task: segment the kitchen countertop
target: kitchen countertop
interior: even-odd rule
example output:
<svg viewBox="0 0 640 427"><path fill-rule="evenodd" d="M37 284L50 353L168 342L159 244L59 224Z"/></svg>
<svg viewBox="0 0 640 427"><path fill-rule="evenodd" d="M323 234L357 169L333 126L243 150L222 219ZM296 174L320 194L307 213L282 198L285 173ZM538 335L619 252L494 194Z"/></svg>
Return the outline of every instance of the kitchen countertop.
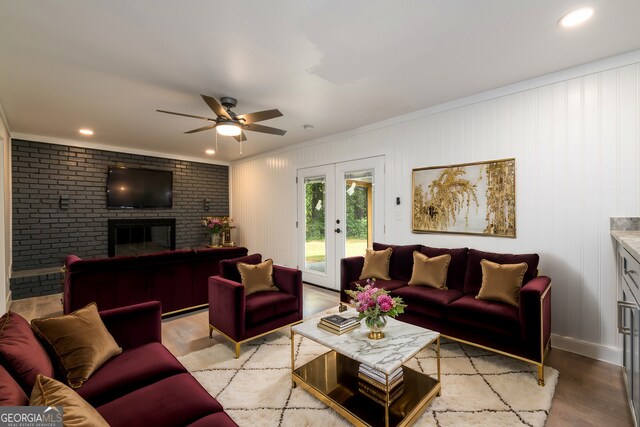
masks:
<svg viewBox="0 0 640 427"><path fill-rule="evenodd" d="M631 254L636 260L640 260L640 231L636 230L611 230L611 236Z"/></svg>

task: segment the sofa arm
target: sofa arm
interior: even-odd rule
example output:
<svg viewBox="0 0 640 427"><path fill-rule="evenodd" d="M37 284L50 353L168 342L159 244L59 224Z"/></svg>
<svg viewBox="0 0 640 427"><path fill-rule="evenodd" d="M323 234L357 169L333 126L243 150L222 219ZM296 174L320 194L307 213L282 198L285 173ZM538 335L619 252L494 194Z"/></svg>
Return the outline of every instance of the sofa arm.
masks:
<svg viewBox="0 0 640 427"><path fill-rule="evenodd" d="M155 342L161 343L161 303L157 301L152 301L113 309L99 312L105 325L115 340L123 349L134 348L148 343Z"/></svg>
<svg viewBox="0 0 640 427"><path fill-rule="evenodd" d="M340 291L340 301L349 303L350 297L343 292L350 289L351 289L350 284L355 281L358 281L364 265L364 257L360 256L344 258L341 261Z"/></svg>
<svg viewBox="0 0 640 427"><path fill-rule="evenodd" d="M288 294L296 296L298 299L298 311L302 317L303 303L303 294L302 275L300 270L296 269L273 265L273 277L275 285L279 290Z"/></svg>
<svg viewBox="0 0 640 427"><path fill-rule="evenodd" d="M208 279L209 317L209 324L235 341L242 341L245 330L245 315L246 311L244 285L224 278L220 276L213 276Z"/></svg>
<svg viewBox="0 0 640 427"><path fill-rule="evenodd" d="M530 351L537 361L542 361L545 347L549 340L551 331L551 278L544 276L539 276L526 283L522 288L520 294L520 318L523 340Z"/></svg>
<svg viewBox="0 0 640 427"><path fill-rule="evenodd" d="M68 314L72 311L71 308L71 286L70 269L71 265L82 259L75 255L68 255L65 260L64 271L64 277L63 300L63 314Z"/></svg>

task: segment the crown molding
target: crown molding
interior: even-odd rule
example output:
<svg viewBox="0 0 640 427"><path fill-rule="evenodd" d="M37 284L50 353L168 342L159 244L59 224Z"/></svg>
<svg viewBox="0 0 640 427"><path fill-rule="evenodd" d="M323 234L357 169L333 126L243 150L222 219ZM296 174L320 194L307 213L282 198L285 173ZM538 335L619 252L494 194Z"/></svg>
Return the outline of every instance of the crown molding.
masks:
<svg viewBox="0 0 640 427"><path fill-rule="evenodd" d="M276 154L343 139L438 113L463 107L552 84L633 64L640 63L640 49L583 64L529 79L443 103L391 118L376 122L353 129L319 138L306 141L251 156L238 160L232 161L231 165L238 164Z"/></svg>
<svg viewBox="0 0 640 427"><path fill-rule="evenodd" d="M38 142L53 144L101 150L106 151L139 155L150 156L169 159L186 161L209 164L229 166L231 162L220 161L212 159L210 160L197 157L187 156L148 150L136 149L99 143L88 141L82 141L29 134L19 133L15 133L11 135L11 139L17 139Z"/></svg>

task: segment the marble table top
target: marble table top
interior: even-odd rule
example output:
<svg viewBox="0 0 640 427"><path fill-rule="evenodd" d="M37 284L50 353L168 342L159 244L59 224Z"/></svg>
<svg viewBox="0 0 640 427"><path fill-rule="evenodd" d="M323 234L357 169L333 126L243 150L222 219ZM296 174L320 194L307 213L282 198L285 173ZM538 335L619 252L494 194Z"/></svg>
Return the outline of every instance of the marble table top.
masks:
<svg viewBox="0 0 640 427"><path fill-rule="evenodd" d="M415 355L427 345L437 339L441 335L437 332L389 318L383 332L385 337L377 340L369 339L368 335L369 331L362 319L360 327L342 335L337 335L318 327L317 324L321 317L329 315L325 312L322 316L311 318L291 328L295 333L310 339L352 359L386 373L390 374ZM357 316L357 312L352 309L339 314L345 317Z"/></svg>
<svg viewBox="0 0 640 427"><path fill-rule="evenodd" d="M621 245L635 258L640 261L640 231L626 230L611 230L611 234L614 239Z"/></svg>

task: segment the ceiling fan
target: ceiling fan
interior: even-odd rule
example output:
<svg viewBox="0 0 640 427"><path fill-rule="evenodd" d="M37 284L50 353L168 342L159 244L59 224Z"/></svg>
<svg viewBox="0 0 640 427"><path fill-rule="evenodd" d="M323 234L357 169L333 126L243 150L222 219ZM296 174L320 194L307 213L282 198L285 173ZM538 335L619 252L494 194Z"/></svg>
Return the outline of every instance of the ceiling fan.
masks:
<svg viewBox="0 0 640 427"><path fill-rule="evenodd" d="M158 112L200 119L208 121L213 123L206 126L185 132L186 134L190 134L213 129L215 128L218 134L228 136L233 136L238 142L247 141L244 131L249 131L258 132L282 136L286 134L286 130L279 129L258 124L255 123L271 119L284 115L278 109L274 109L251 113L238 115L231 110L237 105L237 99L230 97L220 97L220 104L211 96L201 95L206 104L211 108L216 115L215 119L206 117L160 110L155 110Z"/></svg>

